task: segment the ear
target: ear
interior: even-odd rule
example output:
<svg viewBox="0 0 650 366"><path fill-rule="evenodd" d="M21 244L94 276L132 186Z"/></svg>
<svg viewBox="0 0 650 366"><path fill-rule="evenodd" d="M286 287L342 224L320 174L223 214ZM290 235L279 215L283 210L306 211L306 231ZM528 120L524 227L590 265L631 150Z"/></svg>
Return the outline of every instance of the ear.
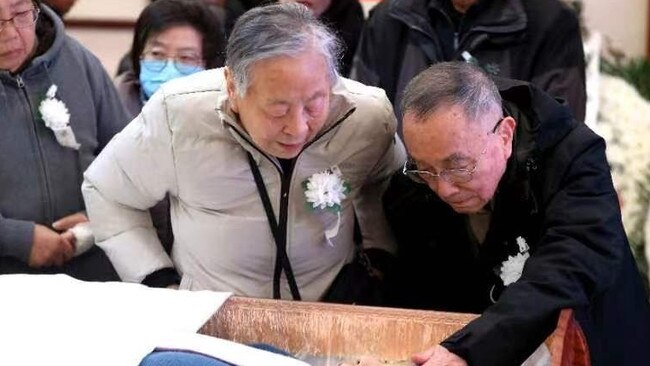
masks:
<svg viewBox="0 0 650 366"><path fill-rule="evenodd" d="M509 116L507 118L506 116L497 129L496 134L502 144L505 159L508 159L511 155L513 147L512 146L516 129L516 121L513 117Z"/></svg>
<svg viewBox="0 0 650 366"><path fill-rule="evenodd" d="M224 67L224 74L226 82L226 86L231 109L234 113L238 113L238 94L237 94L233 75L232 74L228 67Z"/></svg>

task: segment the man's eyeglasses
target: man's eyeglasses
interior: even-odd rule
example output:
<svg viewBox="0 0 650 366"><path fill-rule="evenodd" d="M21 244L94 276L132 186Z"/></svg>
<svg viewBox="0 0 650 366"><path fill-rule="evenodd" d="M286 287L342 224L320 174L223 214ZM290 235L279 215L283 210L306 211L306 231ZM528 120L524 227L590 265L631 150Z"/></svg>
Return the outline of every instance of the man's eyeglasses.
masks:
<svg viewBox="0 0 650 366"><path fill-rule="evenodd" d="M150 51L142 54L142 60L147 61L142 65L148 70L154 72L161 72L166 67L168 62L171 60L175 68L182 74L187 75L194 73L203 69L204 65L203 60L198 54L192 53L184 53L171 57L159 51Z"/></svg>
<svg viewBox="0 0 650 366"><path fill-rule="evenodd" d="M0 32L2 32L11 21L15 28L24 28L32 26L36 21L40 12L40 9L31 9L26 11L20 12L16 14L10 19L0 19Z"/></svg>
<svg viewBox="0 0 650 366"><path fill-rule="evenodd" d="M418 169L416 164L411 159L407 160L403 167L402 173L414 181L420 183L425 184L440 179L450 183L460 184L469 182L472 178L488 148L489 140L486 145L476 160L473 166L465 168L444 169L437 173L426 170L422 170ZM505 118L503 116L495 125L488 135L493 135L496 131L498 127Z"/></svg>

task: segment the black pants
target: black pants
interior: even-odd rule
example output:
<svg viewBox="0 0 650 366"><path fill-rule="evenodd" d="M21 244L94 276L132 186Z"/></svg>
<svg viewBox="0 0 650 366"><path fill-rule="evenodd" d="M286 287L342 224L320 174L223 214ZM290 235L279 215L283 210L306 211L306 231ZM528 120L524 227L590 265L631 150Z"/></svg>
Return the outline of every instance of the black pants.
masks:
<svg viewBox="0 0 650 366"><path fill-rule="evenodd" d="M35 269L30 267L25 263L11 257L0 257L0 274L56 274L63 273L80 280L89 281L120 281L119 277L116 272L105 253L98 246L94 246L89 250L80 256L74 257L71 261L60 267L55 266Z"/></svg>

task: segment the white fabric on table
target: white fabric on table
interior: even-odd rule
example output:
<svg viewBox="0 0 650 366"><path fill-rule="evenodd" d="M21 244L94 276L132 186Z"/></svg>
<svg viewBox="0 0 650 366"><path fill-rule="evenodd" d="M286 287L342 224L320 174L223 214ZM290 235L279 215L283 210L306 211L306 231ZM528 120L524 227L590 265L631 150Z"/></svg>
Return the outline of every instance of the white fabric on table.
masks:
<svg viewBox="0 0 650 366"><path fill-rule="evenodd" d="M252 348L215 338L195 334L228 298L231 294L205 291L194 292L151 288L137 284L116 282L106 283L81 282L65 275L2 275L0 279L0 343L2 347L0 354L0 365L104 365L137 366L143 358L158 346L179 349L188 349L234 361L243 360L242 366L251 365L255 357L267 357L270 361L257 364L297 366L305 363L256 349L252 351L253 356L246 355Z"/></svg>

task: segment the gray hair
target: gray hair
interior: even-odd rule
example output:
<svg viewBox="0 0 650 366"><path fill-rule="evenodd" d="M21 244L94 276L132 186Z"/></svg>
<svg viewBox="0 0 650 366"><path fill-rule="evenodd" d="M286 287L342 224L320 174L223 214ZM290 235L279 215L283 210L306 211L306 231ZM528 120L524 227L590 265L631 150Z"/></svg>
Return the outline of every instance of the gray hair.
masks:
<svg viewBox="0 0 650 366"><path fill-rule="evenodd" d="M497 87L490 77L477 66L466 62L441 62L433 65L412 79L405 89L401 103L403 114L410 113L414 114L417 120L423 120L441 107L453 105L461 107L466 117L471 121L479 121L482 116L498 114L502 117L502 100Z"/></svg>
<svg viewBox="0 0 650 366"><path fill-rule="evenodd" d="M250 83L250 74L252 66L258 61L281 56L294 56L310 49L315 49L323 55L328 65L331 82L334 84L338 78L337 68L341 53L341 45L335 34L313 16L312 12L305 6L297 3L281 3L254 8L242 15L236 23L228 41L226 52L226 64L233 76L236 90L240 96L244 96Z"/></svg>

